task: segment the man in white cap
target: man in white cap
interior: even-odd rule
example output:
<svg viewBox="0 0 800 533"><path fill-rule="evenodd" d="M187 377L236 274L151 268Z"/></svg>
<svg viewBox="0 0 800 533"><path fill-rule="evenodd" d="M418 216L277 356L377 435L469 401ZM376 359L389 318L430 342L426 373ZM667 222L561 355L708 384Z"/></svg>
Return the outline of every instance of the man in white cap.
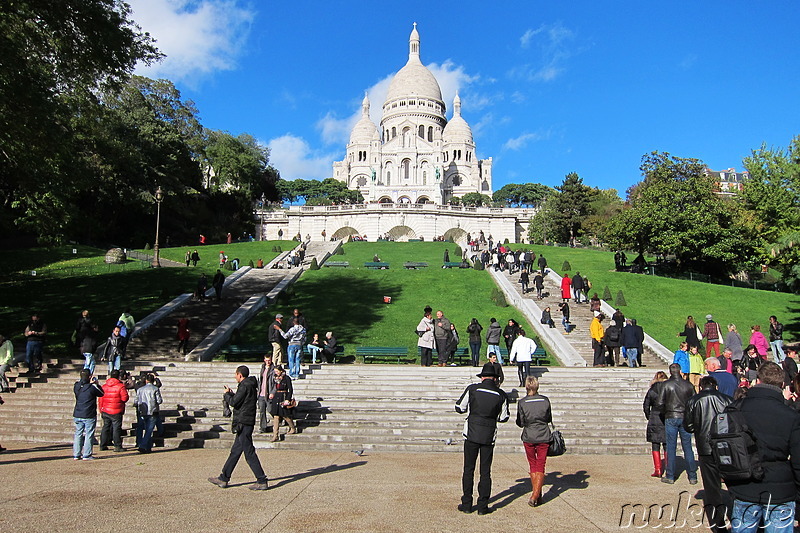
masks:
<svg viewBox="0 0 800 533"><path fill-rule="evenodd" d="M720 353L721 333L718 324L713 319L713 315L709 314L705 316L707 321L704 327L703 337L706 339L706 358L711 357L712 349L715 353L714 357L719 357Z"/></svg>

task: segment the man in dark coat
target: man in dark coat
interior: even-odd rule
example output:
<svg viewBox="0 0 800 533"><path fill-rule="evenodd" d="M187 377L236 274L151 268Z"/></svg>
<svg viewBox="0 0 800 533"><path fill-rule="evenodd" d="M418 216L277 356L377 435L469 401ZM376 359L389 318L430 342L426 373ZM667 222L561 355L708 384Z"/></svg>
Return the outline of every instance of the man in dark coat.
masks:
<svg viewBox="0 0 800 533"><path fill-rule="evenodd" d="M763 479L731 482L726 483L734 501L731 517L731 523L749 527L746 531L755 531L759 524L770 524L768 531L792 531L795 511L795 502L800 481L800 413L785 404L782 389L784 370L774 362L765 362L758 368L756 384L748 390L746 397L741 400L740 409L748 426L754 435L764 472Z"/></svg>
<svg viewBox="0 0 800 533"><path fill-rule="evenodd" d="M208 481L222 488L226 488L237 463L243 452L249 466L256 478L256 482L250 486L250 490L268 490L267 479L257 455L253 443L252 436L255 424L258 393L258 385L256 379L249 375L249 368L243 365L236 368L235 378L238 384L235 395L229 387L225 386L225 393L228 397L229 403L234 410L232 429L236 436L229 455L220 475L214 478L208 478Z"/></svg>
<svg viewBox="0 0 800 533"><path fill-rule="evenodd" d="M717 390L717 383L713 376L703 376L699 384L701 391L690 399L687 405L683 422L685 430L695 435L698 454L698 461L704 489L703 495L704 511L707 517L709 527L713 533L720 533L727 530L725 526L726 507L723 501L721 479L719 469L711 454L711 446L709 440L713 420L720 413L732 402L732 397L726 395Z"/></svg>
<svg viewBox="0 0 800 533"><path fill-rule="evenodd" d="M447 348L452 339L452 334L450 326L451 322L444 316L442 311L440 310L436 312L436 318L434 321L434 328L433 330L435 346L437 351L438 361L438 366L442 367L446 365L447 357Z"/></svg>
<svg viewBox="0 0 800 533"><path fill-rule="evenodd" d="M581 296L583 292L584 284L583 279L578 271L571 280L571 286L573 290L573 295L575 303L581 303Z"/></svg>
<svg viewBox="0 0 800 533"><path fill-rule="evenodd" d="M216 296L216 300L219 301L221 300L223 288L225 280L224 274L218 269L212 280L212 286L215 290Z"/></svg>
<svg viewBox="0 0 800 533"><path fill-rule="evenodd" d="M480 479L478 485L477 511L480 516L492 512L488 505L491 494L491 468L498 421L504 424L509 418L508 400L505 393L497 385L498 376L492 363L486 363L478 376L483 380L479 383L473 383L467 387L455 405L455 410L461 414L469 413L464 428L464 463L462 479L462 498L457 510L470 514L473 510L473 497L474 475L478 455L480 455Z"/></svg>
<svg viewBox="0 0 800 533"><path fill-rule="evenodd" d="M690 485L697 484L697 467L692 446L692 436L682 427L687 403L695 393L694 387L682 377L680 365L674 363L669 366L670 378L662 384L655 406L664 413L665 426L667 442L667 466L665 476L661 478L662 482L672 484L675 480L676 452L678 435L680 435L684 458L687 464L687 474Z"/></svg>
<svg viewBox="0 0 800 533"><path fill-rule="evenodd" d="M97 399L105 394L98 384L96 377L91 377L91 373L87 368L80 371L80 380L75 383L73 388L75 399L75 405L73 413L75 428L73 447L73 460L93 460L92 447L96 425Z"/></svg>
<svg viewBox="0 0 800 533"><path fill-rule="evenodd" d="M337 339L330 330L329 332L326 332L326 338L322 353L327 363L335 363L335 356L338 343Z"/></svg>

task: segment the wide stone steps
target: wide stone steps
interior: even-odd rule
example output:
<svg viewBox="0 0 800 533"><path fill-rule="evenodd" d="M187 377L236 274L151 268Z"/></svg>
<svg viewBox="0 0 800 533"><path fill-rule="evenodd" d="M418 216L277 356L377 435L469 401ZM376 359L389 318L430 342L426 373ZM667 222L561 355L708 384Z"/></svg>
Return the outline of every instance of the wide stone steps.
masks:
<svg viewBox="0 0 800 533"><path fill-rule="evenodd" d="M406 451L459 451L464 416L454 412L454 404L466 385L477 380L472 367L422 368L410 365L309 365L304 368L304 379L295 380L295 395L300 404L295 414L301 433L289 436L276 443L270 441L271 434L254 434L256 446L295 449L360 449ZM555 422L564 434L571 453L647 453L644 437L645 420L641 410L641 402L654 369L554 369L541 369L541 392L551 398ZM162 384L164 435L155 439L157 447L227 447L231 445L230 420L222 415L222 384L234 385L232 377L237 363L155 363ZM18 439L36 442L69 442L72 434L73 385L81 361L62 361L38 382L5 397L11 399L0 412L2 439ZM511 404L511 421L498 427L498 450L520 451L519 430L514 423L516 405ZM504 388L513 400L520 395L514 374ZM153 369L153 362L127 363L135 373ZM122 426L130 431L135 422L133 409L129 407ZM260 364L249 364L252 371L257 372ZM126 436L126 446L132 445L132 437ZM444 444L449 438L457 445Z"/></svg>

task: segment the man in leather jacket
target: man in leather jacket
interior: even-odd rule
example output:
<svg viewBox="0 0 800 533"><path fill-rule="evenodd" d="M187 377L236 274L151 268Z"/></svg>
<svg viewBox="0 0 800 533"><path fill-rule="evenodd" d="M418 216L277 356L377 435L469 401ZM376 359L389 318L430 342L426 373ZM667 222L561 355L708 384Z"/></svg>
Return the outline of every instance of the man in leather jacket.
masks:
<svg viewBox="0 0 800 533"><path fill-rule="evenodd" d="M725 525L726 506L723 502L721 478L719 470L711 454L711 446L709 440L713 420L720 413L732 402L732 398L718 391L716 379L711 376L706 376L700 379L700 392L692 397L688 402L683 423L687 432L695 434L699 466L704 489L703 496L704 508L711 531L715 533L727 531Z"/></svg>
<svg viewBox="0 0 800 533"><path fill-rule="evenodd" d="M674 363L669 366L670 378L663 383L656 401L656 405L664 414L666 434L667 460L666 475L660 479L665 483L673 484L675 480L675 470L678 434L680 435L684 458L687 464L687 474L689 483L693 485L697 483L697 467L692 447L692 436L683 427L686 405L695 392L694 387L687 381L681 377L681 366Z"/></svg>

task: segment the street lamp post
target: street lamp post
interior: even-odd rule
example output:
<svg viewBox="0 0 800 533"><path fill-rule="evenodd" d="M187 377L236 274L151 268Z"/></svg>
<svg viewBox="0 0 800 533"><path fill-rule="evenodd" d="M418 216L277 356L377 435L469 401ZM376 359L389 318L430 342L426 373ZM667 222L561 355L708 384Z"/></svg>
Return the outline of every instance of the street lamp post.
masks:
<svg viewBox="0 0 800 533"><path fill-rule="evenodd" d="M157 268L161 267L160 263L159 246L160 213L160 206L163 199L163 192L159 185L155 193L155 200L157 204L157 211L156 228L154 248L154 258L151 266Z"/></svg>

